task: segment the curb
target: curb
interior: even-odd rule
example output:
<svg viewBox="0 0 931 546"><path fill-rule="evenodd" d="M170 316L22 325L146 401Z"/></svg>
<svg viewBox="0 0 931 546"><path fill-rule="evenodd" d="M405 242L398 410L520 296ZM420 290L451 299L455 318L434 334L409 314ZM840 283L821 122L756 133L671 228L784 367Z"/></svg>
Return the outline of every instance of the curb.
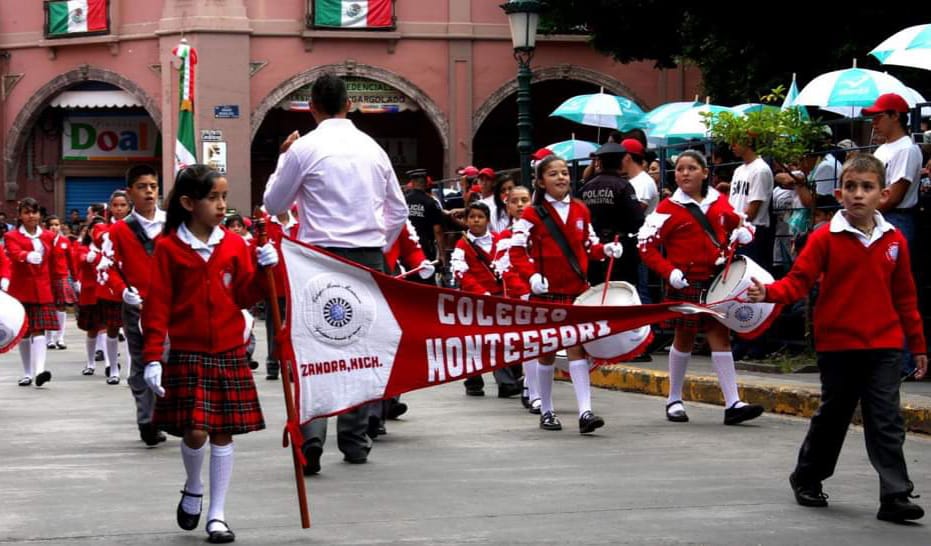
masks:
<svg viewBox="0 0 931 546"><path fill-rule="evenodd" d="M820 389L772 384L750 384L737 382L741 398L745 402L762 405L767 412L810 418L820 405ZM665 397L668 390L668 373L616 364L601 366L591 373L592 385L603 388ZM716 376L686 376L683 392L683 400L713 404L723 406L724 402ZM907 431L931 434L931 406L911 404L903 401L901 408ZM862 424L859 409L854 416L854 424Z"/></svg>

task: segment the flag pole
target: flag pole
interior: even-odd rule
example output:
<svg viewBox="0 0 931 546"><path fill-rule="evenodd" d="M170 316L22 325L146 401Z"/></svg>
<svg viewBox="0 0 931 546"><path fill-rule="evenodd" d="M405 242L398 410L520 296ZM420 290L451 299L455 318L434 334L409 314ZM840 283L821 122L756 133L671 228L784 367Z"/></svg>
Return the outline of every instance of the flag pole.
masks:
<svg viewBox="0 0 931 546"><path fill-rule="evenodd" d="M302 462L304 458L300 446L292 439L289 443L289 436L292 432L293 427L298 426L299 421L297 415L291 382L292 378L297 382L298 378L297 374L292 375L293 363L281 357L280 343L275 343L275 347L278 354L269 356L277 356L281 367L280 373L286 406L287 423L283 441L285 448L290 442L301 520L301 526L305 529L310 528L310 515L307 501L306 486L303 474ZM265 311L271 315L275 337L282 331L282 321L273 272L272 268L265 268L268 285L268 294L269 308ZM258 246L264 246L268 241L265 220L259 212L254 213Z"/></svg>

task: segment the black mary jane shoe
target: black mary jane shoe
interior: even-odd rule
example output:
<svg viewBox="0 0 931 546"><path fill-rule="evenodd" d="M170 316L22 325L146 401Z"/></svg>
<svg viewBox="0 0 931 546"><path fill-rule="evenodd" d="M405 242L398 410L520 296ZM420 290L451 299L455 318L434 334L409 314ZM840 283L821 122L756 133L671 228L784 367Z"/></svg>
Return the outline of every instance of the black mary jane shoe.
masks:
<svg viewBox="0 0 931 546"><path fill-rule="evenodd" d="M40 387L47 382L51 380L52 376L51 371L46 370L36 375L35 381L35 386Z"/></svg>
<svg viewBox="0 0 931 546"><path fill-rule="evenodd" d="M177 507L177 522L180 527L185 530L194 530L198 525L201 513L193 514L187 513L183 508L182 504L185 496L200 499L201 512L202 510L203 494L193 494L184 490L180 490L182 496Z"/></svg>
<svg viewBox="0 0 931 546"><path fill-rule="evenodd" d="M684 409L685 408L674 411L670 411L671 406L677 405L683 406L682 401L675 401L666 405L666 417L668 421L675 422L688 422L689 418L687 414Z"/></svg>
<svg viewBox="0 0 931 546"><path fill-rule="evenodd" d="M598 428L604 426L604 420L590 411L586 411L579 417L579 424L580 434L588 434L593 432Z"/></svg>
<svg viewBox="0 0 931 546"><path fill-rule="evenodd" d="M737 401L730 408L725 409L724 425L735 425L757 418L764 412L764 408L762 406L754 404L748 404L737 408Z"/></svg>
<svg viewBox="0 0 931 546"><path fill-rule="evenodd" d="M235 538L235 535L226 522L218 519L213 519L208 521L206 526L208 535L207 542L217 544L234 542ZM224 527L210 531L211 524L212 524L220 524Z"/></svg>

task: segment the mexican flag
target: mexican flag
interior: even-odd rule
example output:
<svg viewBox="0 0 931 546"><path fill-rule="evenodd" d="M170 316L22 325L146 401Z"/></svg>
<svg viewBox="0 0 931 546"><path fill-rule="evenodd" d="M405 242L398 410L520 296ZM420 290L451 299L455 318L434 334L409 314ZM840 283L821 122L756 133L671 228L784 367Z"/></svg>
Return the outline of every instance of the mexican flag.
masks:
<svg viewBox="0 0 931 546"><path fill-rule="evenodd" d="M188 44L187 40L182 38L181 43L173 49L172 54L181 61L179 79L179 108L178 129L175 150L175 168L176 172L183 168L196 163L195 139L193 110L194 100L195 67L197 63L197 54L195 49Z"/></svg>
<svg viewBox="0 0 931 546"><path fill-rule="evenodd" d="M62 36L71 34L104 31L108 30L107 11L107 0L62 0L60 1L51 1L47 3L48 15L48 35L53 36Z"/></svg>
<svg viewBox="0 0 931 546"><path fill-rule="evenodd" d="M314 21L315 26L322 27L349 28L385 28L393 26L392 15L392 6L393 0L315 0Z"/></svg>

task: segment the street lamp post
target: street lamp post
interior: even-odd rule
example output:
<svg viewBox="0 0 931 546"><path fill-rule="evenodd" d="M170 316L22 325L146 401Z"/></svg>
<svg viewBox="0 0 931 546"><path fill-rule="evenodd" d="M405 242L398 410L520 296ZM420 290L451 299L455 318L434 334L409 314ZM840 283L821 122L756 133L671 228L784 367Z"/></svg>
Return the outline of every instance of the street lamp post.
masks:
<svg viewBox="0 0 931 546"><path fill-rule="evenodd" d="M521 175L521 184L532 187L532 178L530 166L530 157L533 148L531 106L531 83L532 73L530 65L534 52L536 35L542 3L538 0L510 0L500 6L508 16L515 58L518 64L517 82L518 86L517 98L518 114L518 142L517 147L520 159Z"/></svg>

